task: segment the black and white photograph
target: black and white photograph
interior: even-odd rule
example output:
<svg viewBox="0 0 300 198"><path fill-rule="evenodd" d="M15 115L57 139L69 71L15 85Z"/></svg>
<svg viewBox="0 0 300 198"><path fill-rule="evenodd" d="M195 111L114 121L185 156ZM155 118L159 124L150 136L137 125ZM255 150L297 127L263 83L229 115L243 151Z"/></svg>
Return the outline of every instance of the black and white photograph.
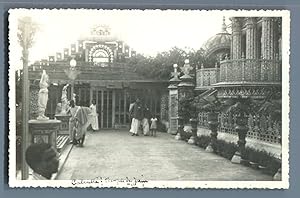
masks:
<svg viewBox="0 0 300 198"><path fill-rule="evenodd" d="M187 10L90 9L10 9L8 13L9 85L9 187L40 187L83 188L87 187L106 188L214 188L228 189L232 188L287 189L289 185L289 93L290 12L286 10Z"/></svg>

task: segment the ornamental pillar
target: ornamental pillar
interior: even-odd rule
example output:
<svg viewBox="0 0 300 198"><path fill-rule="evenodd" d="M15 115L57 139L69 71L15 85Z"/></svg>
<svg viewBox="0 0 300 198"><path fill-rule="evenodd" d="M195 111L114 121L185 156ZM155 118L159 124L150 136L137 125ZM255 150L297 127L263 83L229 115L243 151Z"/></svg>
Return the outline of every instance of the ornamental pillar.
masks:
<svg viewBox="0 0 300 198"><path fill-rule="evenodd" d="M170 79L168 88L169 90L169 126L168 133L175 134L177 134L178 126L178 87L177 87L179 82L181 81L178 76L179 76L179 72L177 70L178 65L176 64L173 65L174 69L174 72L172 73L173 77L174 78Z"/></svg>
<svg viewBox="0 0 300 198"><path fill-rule="evenodd" d="M232 59L240 59L242 54L242 34L240 18L234 17L232 19L232 34L231 53Z"/></svg>
<svg viewBox="0 0 300 198"><path fill-rule="evenodd" d="M246 18L246 59L256 59L257 57L257 35L256 18L254 17L250 17Z"/></svg>
<svg viewBox="0 0 300 198"><path fill-rule="evenodd" d="M181 82L178 85L179 94L179 98L189 97L193 96L193 92L195 85L194 86L194 81L193 77L190 76L190 71L192 71L193 67L190 66L189 61L190 60L186 59L184 64L182 68L181 66L181 69L184 75L183 74L180 78Z"/></svg>
<svg viewBox="0 0 300 198"><path fill-rule="evenodd" d="M275 58L276 48L276 40L275 27L274 18L268 17L263 17L262 20L262 46L261 44L262 58L265 59L273 59Z"/></svg>
<svg viewBox="0 0 300 198"><path fill-rule="evenodd" d="M188 99L192 97L193 97L194 93L193 93L195 85L194 84L194 80L192 76L191 78L190 72L192 71L193 67L190 66L189 61L190 60L186 59L184 64L182 68L181 66L181 69L184 75L183 74L180 78L181 82L178 85L178 89L179 101L181 101L183 99ZM193 135L190 138L188 142L190 144L195 144L195 140L197 128L196 130L194 126L193 132L194 131ZM182 116L182 112L180 110L179 114L180 118ZM193 123L198 122L193 119L192 120ZM185 122L187 118L185 116ZM183 104L178 104L181 105ZM179 107L181 107L180 105Z"/></svg>

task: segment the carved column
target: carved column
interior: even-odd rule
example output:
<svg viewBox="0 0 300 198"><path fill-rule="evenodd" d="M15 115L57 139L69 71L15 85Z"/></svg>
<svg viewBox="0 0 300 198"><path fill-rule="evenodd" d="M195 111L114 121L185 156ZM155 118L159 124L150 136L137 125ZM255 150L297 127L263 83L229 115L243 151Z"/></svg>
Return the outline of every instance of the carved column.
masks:
<svg viewBox="0 0 300 198"><path fill-rule="evenodd" d="M262 20L262 46L261 52L262 50L262 55L263 59L274 59L275 57L275 47L276 35L274 30L275 28L274 18L268 17L263 17Z"/></svg>
<svg viewBox="0 0 300 198"><path fill-rule="evenodd" d="M190 60L186 59L183 67L181 67L181 69L184 74L184 75L180 77L181 82L178 85L178 90L179 100L181 100L185 98L188 98L193 97L193 91L195 86L193 77L191 77L190 72L191 72L193 68L190 66L189 61ZM195 137L192 135L190 139L192 140L188 142L191 144L195 144L195 140L194 142ZM180 116L182 116L182 112L180 110L179 115ZM187 118L185 116L184 120L186 121ZM179 107L181 107L181 104L179 104ZM194 132L193 134L195 134Z"/></svg>
<svg viewBox="0 0 300 198"><path fill-rule="evenodd" d="M257 35L256 18L254 17L250 17L246 18L246 59L256 59L257 57Z"/></svg>
<svg viewBox="0 0 300 198"><path fill-rule="evenodd" d="M174 68L173 77L174 78L170 79L168 88L169 90L169 126L168 133L174 134L174 136L177 132L178 128L178 87L177 87L179 82L181 81L178 76L179 74L179 72L177 70L177 64L174 64L173 66Z"/></svg>
<svg viewBox="0 0 300 198"><path fill-rule="evenodd" d="M241 58L242 50L242 32L241 27L240 18L234 17L232 19L232 40L231 53L232 59L239 59Z"/></svg>

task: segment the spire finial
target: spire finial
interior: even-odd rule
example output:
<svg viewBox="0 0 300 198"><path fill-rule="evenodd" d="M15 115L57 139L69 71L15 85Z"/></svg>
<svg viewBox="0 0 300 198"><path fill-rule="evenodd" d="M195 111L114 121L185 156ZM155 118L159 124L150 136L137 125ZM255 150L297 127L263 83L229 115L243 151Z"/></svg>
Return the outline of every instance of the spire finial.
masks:
<svg viewBox="0 0 300 198"><path fill-rule="evenodd" d="M222 28L222 32L227 32L227 29L226 31L227 27L225 21L225 16L223 16L223 21Z"/></svg>

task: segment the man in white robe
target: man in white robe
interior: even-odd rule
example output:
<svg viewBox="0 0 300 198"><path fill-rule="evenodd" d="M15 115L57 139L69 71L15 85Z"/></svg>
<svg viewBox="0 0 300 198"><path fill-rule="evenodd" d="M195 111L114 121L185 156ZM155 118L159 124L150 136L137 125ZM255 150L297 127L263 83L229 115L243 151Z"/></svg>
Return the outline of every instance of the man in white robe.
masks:
<svg viewBox="0 0 300 198"><path fill-rule="evenodd" d="M96 131L99 130L98 119L97 109L96 105L96 101L94 100L93 100L91 105L90 107L91 113L89 114L90 118L91 126L94 133Z"/></svg>

